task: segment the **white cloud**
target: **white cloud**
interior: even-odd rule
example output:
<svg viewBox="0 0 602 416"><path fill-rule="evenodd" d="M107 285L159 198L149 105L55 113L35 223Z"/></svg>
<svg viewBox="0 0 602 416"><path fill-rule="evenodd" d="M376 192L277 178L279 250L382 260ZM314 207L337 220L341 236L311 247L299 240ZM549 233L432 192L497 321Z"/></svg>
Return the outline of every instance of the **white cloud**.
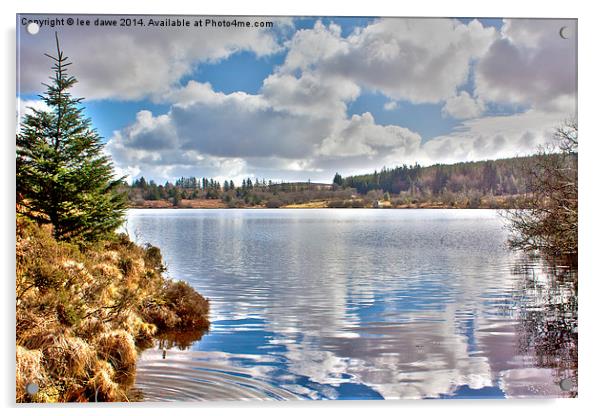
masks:
<svg viewBox="0 0 602 416"><path fill-rule="evenodd" d="M466 119L478 117L485 111L486 106L482 100L473 98L465 91L461 91L459 95L449 98L442 109L442 114L445 116L449 116L458 119Z"/></svg>
<svg viewBox="0 0 602 416"><path fill-rule="evenodd" d="M116 132L116 136L125 138L128 142L128 146L135 149L141 149L155 151L160 151L172 149L178 139L175 129L168 114L153 117L152 113L146 110L142 110L136 114L136 121L121 132Z"/></svg>
<svg viewBox="0 0 602 416"><path fill-rule="evenodd" d="M376 124L373 117L370 113L365 113L360 116L354 115L343 123L341 127L325 138L318 148L317 154L325 156L347 157L360 156L371 158L388 154L392 152L403 153L409 156L415 154L419 147L421 140L420 135L405 128L392 125L384 126Z"/></svg>
<svg viewBox="0 0 602 416"><path fill-rule="evenodd" d="M313 149L330 130L334 121L322 118L314 118L306 114L297 114L274 108L262 95L251 95L239 92L228 94L213 91L210 85L191 81L183 88L171 93L171 97L178 100L166 114L154 115L148 111L139 111L134 123L124 129L117 131L109 141L107 148L119 166L125 169L139 169L143 172L152 172L163 180L186 174L201 176L218 176L231 172L232 177L244 174L252 177L255 172L249 172L250 166L268 171L276 168L286 171L315 170L303 159L312 155Z"/></svg>
<svg viewBox="0 0 602 416"><path fill-rule="evenodd" d="M576 20L540 19L511 19L504 21L501 37L494 42L489 50L477 64L475 73L476 95L489 102L501 102L533 106L539 109L554 111L563 111L568 114L576 114L576 100L577 82L576 65L577 41L576 36L569 39L560 38L559 31L562 26L568 27L572 33L576 33Z"/></svg>
<svg viewBox="0 0 602 416"><path fill-rule="evenodd" d="M314 118L308 115L291 113L273 106L262 95L250 95L242 93L225 94L215 93L220 99L207 97L184 106L177 104L171 107L170 116L173 127L179 138L182 149L193 150L221 157L266 157L275 156L289 158L303 158L311 153L311 146L319 141L335 121L323 118Z"/></svg>
<svg viewBox="0 0 602 416"><path fill-rule="evenodd" d="M33 110L44 111L50 111L50 109L44 101L40 100L24 100L17 96L16 103L16 109L17 131L20 124L25 116L33 114Z"/></svg>
<svg viewBox="0 0 602 416"><path fill-rule="evenodd" d="M383 105L383 109L387 111L391 111L397 109L398 107L398 103L394 101L388 101Z"/></svg>
<svg viewBox="0 0 602 416"><path fill-rule="evenodd" d="M341 27L335 24L330 24L327 28L321 21L317 21L312 29L303 29L296 32L294 36L286 45L289 50L284 64L283 69L288 71L298 69L304 70L309 69L314 65L324 60L330 59L339 54L347 52L348 47L341 37Z"/></svg>
<svg viewBox="0 0 602 416"><path fill-rule="evenodd" d="M333 159L338 161L358 159L358 163L378 163L383 157L393 155L409 157L419 149L421 137L408 129L393 125L385 126L377 125L370 112L348 118L343 111L331 111L325 118L316 103L308 103L306 107L283 105L283 99L287 94L269 96L240 93L225 94L213 91L210 85L191 81L183 88L172 93L171 97L178 100L166 114L154 115L148 111L140 111L132 125L114 133L108 144L108 149L122 168L127 171L157 172L162 178L186 170L197 170L192 174L211 176L220 175L229 160L243 161L251 176L263 174L273 179L304 176L313 177L321 171L330 178L329 164Z"/></svg>
<svg viewBox="0 0 602 416"><path fill-rule="evenodd" d="M551 140L553 132L565 115L536 110L511 115L482 117L466 120L452 133L436 137L424 143L420 135L404 127L378 124L371 113L348 117L336 116L324 118L310 112L304 113L295 108L277 110L265 96L240 93L226 94L214 92L209 85L192 82L173 95L182 98L183 104L175 103L168 113L154 116L149 111L141 111L132 125L115 133L109 142L108 148L119 167L128 171L139 171L164 179L185 175L223 177L230 168L233 178L242 175L288 180L310 177L316 180L330 180L333 171L353 173L369 171L375 168L419 162L423 165L516 156L530 154L541 144Z"/></svg>
<svg viewBox="0 0 602 416"><path fill-rule="evenodd" d="M290 51L281 71L312 70L324 78L339 77L349 80L369 90L378 91L395 100L405 100L417 103L434 103L439 102L456 93L456 89L467 81L471 61L484 54L497 35L494 28L485 28L476 19L467 25L452 19L411 19L385 18L342 38L340 28L335 25L325 26L318 21L313 29L297 31L289 45Z"/></svg>
<svg viewBox="0 0 602 416"><path fill-rule="evenodd" d="M311 72L305 72L299 77L284 73L273 74L263 81L262 94L276 110L285 110L293 114L310 115L316 117L345 117L347 108L346 103L354 100L360 95L360 88L354 83L343 78L322 78Z"/></svg>
<svg viewBox="0 0 602 416"><path fill-rule="evenodd" d="M62 48L74 63L70 72L80 80L73 91L76 95L92 99L103 99L112 98L134 100L148 97L159 98L171 89L199 63L220 61L239 51L250 51L259 56L269 55L282 49L276 38L280 29L193 28L182 29L138 27L117 27L104 30L95 30L66 26L61 28L60 40ZM22 93L39 92L41 80L47 79L49 69L52 63L43 53L56 54L54 30L43 30L34 37L25 35L21 37L19 70ZM290 19L271 19L279 26L290 26ZM104 18L120 18L108 16Z"/></svg>
<svg viewBox="0 0 602 416"><path fill-rule="evenodd" d="M424 162L431 162L452 163L461 161L491 159L531 154L536 150L538 146L551 141L555 129L563 119L565 113L551 113L535 110L530 110L525 112L512 115L484 117L463 122L457 130L450 134L437 137L425 143L423 147Z"/></svg>
<svg viewBox="0 0 602 416"><path fill-rule="evenodd" d="M253 175L248 171L246 161L241 158L230 158L207 155L193 150L183 150L178 142L174 143L172 148L158 150L154 149L147 149L131 144L140 141L135 132L141 132L140 126L136 125L124 132L117 132L107 144L106 149L111 155L115 163L115 169L118 176L127 176L129 180L140 175L159 181L172 180L176 177L187 176L210 176L218 180L231 179L239 182L244 177Z"/></svg>

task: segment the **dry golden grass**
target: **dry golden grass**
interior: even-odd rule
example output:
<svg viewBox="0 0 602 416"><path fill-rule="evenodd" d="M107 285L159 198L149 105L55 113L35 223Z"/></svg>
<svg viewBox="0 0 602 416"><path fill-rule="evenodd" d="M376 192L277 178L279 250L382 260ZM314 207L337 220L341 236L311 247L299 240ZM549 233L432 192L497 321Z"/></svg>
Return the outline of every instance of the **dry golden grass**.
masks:
<svg viewBox="0 0 602 416"><path fill-rule="evenodd" d="M207 329L210 324L207 318L209 311L209 302L194 290L191 286L184 282L178 281L166 281L164 285L160 290L159 300L153 300L148 302L143 306L141 311L143 318L156 324L160 330L172 332L178 330L187 331L195 329Z"/></svg>
<svg viewBox="0 0 602 416"><path fill-rule="evenodd" d="M30 401L53 401L47 394L48 388L37 394L34 398L39 400L30 400L26 390L27 384L32 383L44 386L49 386L48 377L43 366L42 361L43 353L39 350L29 350L21 346L17 345L16 350L16 398L17 402Z"/></svg>
<svg viewBox="0 0 602 416"><path fill-rule="evenodd" d="M104 333L95 341L98 357L110 363L117 373L123 375L130 376L134 374L137 357L136 347L134 337L129 333L123 330L116 330L109 333Z"/></svg>
<svg viewBox="0 0 602 416"><path fill-rule="evenodd" d="M178 206L174 206L172 202L165 200L149 200L141 201L133 206L135 208L155 208L159 209L172 208L200 208L205 209L228 208L227 204L220 199L182 199Z"/></svg>
<svg viewBox="0 0 602 416"><path fill-rule="evenodd" d="M128 391L133 383L138 350L153 345L158 330L207 330L209 302L184 283L168 281L163 275L164 269L159 249L152 247L139 247L123 236L84 248L71 244L54 240L48 227L37 225L19 216L17 220L16 263L16 315L17 351L16 398L18 402L83 401L128 401ZM39 384L39 392L33 396L27 395L26 386L32 382Z"/></svg>
<svg viewBox="0 0 602 416"><path fill-rule="evenodd" d="M298 204L291 204L283 206L280 208L297 209L321 208L327 208L328 206L328 202L330 201L310 201L310 202Z"/></svg>
<svg viewBox="0 0 602 416"><path fill-rule="evenodd" d="M119 384L115 382L115 371L113 366L109 362L100 360L98 360L93 375L86 384L86 392L91 395L93 391L94 401L103 402L122 401L126 401L127 397Z"/></svg>

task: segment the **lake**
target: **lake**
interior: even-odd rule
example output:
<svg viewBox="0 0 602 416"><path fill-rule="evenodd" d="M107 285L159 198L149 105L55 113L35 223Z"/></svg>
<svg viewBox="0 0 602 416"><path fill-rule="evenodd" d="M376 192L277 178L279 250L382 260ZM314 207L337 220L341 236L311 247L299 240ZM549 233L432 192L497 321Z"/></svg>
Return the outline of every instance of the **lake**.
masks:
<svg viewBox="0 0 602 416"><path fill-rule="evenodd" d="M495 210L277 209L155 210L129 210L126 226L131 239L160 247L170 276L188 282L211 301L211 329L198 340L198 335L174 342L166 341L140 355L135 388L148 400L214 400L463 398L574 397L577 392L577 288L575 271L561 267L552 267L505 248L507 234L502 220ZM168 349L163 359L162 348Z"/></svg>

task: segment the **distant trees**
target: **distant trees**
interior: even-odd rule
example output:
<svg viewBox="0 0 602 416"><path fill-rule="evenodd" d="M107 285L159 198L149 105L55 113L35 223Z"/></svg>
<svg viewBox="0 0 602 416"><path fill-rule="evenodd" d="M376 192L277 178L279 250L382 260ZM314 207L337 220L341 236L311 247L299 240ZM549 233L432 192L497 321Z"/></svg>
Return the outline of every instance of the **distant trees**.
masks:
<svg viewBox="0 0 602 416"><path fill-rule="evenodd" d="M188 177L190 178L181 177L180 179L176 180L175 185L176 187L180 187L186 189L197 189L201 187L201 184L199 180L195 177Z"/></svg>
<svg viewBox="0 0 602 416"><path fill-rule="evenodd" d="M511 233L510 242L511 247L524 250L541 252L550 255L576 255L578 251L578 129L576 120L569 120L555 131L555 144L540 149L539 153L524 166L524 174L527 179L527 193L524 201L521 202L521 209L510 211L504 214L508 221Z"/></svg>
<svg viewBox="0 0 602 416"><path fill-rule="evenodd" d="M135 199L148 200L155 200L166 199L169 197L168 192L169 186L158 185L152 180L147 182L143 176L141 178L134 180L130 188L130 199L134 198L131 194L132 194L132 190L136 192Z"/></svg>
<svg viewBox="0 0 602 416"><path fill-rule="evenodd" d="M39 97L50 107L49 111L31 109L32 114L25 116L16 139L16 181L17 201L23 214L39 222L52 224L55 238L63 240L96 240L114 231L123 221L126 205L124 195L116 190L123 180L115 178L111 161L103 152L103 144L100 137L91 124L91 120L83 116L81 104L82 98L73 98L68 90L77 82L75 77L68 75L67 68L71 64L61 50L57 35L56 40L57 56L46 55L55 62L52 68L54 73L44 95Z"/></svg>
<svg viewBox="0 0 602 416"><path fill-rule="evenodd" d="M334 177L333 180L333 184L338 186L342 186L343 184L343 179L341 175L337 172Z"/></svg>
<svg viewBox="0 0 602 416"><path fill-rule="evenodd" d="M265 206L300 204L312 201L335 207L360 207L364 206L395 207L412 207L507 208L513 206L516 200L520 203L528 191L529 173L523 168L541 156L533 156L450 164L438 164L424 167L417 164L382 169L368 174L344 177L338 172L333 176L332 184L314 183L310 181L296 182L279 182L257 178L244 178L237 187L232 180L205 178L180 178L173 183L169 182L159 185L142 177L134 181L129 189L129 199L136 205L144 205L143 200L173 200L175 189L179 188L182 200L197 199L221 199L228 207Z"/></svg>
<svg viewBox="0 0 602 416"><path fill-rule="evenodd" d="M483 167L482 182L481 187L485 190L490 193L494 193L497 189L498 181L498 176L497 167L493 161L486 161Z"/></svg>
<svg viewBox="0 0 602 416"><path fill-rule="evenodd" d="M434 180L432 184L432 192L437 195L441 194L445 190L451 175L448 169L438 166L435 172L435 176Z"/></svg>
<svg viewBox="0 0 602 416"><path fill-rule="evenodd" d="M172 203L174 207L180 206L182 199L182 195L180 190L181 189L176 187L174 190L172 199Z"/></svg>
<svg viewBox="0 0 602 416"><path fill-rule="evenodd" d="M404 165L390 169L384 168L371 174L349 176L343 179L342 186L356 189L361 194L366 194L372 190L380 189L393 195L406 193L412 196L439 197L454 195L458 198L462 196L467 198L469 193L477 192L483 195L514 195L525 191L524 173L521 167L527 158L505 159L474 162L464 162L446 165L440 164L424 167L417 164L413 165Z"/></svg>
<svg viewBox="0 0 602 416"><path fill-rule="evenodd" d="M334 207L350 207L373 206L377 199L388 204L375 204L381 207L398 207L427 206L469 208L493 208L508 207L513 200L526 192L526 173L522 166L535 156L473 162L464 162L446 165L440 164L424 167L417 164L382 169L369 174L344 177L338 172L334 175L332 184L314 183L310 181L296 182L279 182L256 178L244 178L237 187L232 180L219 181L212 178L181 177L173 183L169 182L159 185L142 177L134 181L128 191L130 201L137 205L143 205L145 200L173 200L175 189L179 189L182 199L221 199L228 207L265 206L271 201L270 206L306 203L310 201L326 201Z"/></svg>

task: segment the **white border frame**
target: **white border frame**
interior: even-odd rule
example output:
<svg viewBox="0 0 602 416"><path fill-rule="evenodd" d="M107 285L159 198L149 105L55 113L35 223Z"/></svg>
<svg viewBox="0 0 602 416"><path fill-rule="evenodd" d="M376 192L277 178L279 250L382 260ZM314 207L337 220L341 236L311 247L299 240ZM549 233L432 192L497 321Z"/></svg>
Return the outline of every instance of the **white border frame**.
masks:
<svg viewBox="0 0 602 416"><path fill-rule="evenodd" d="M97 2L86 2L79 0L6 0L0 6L3 35L1 77L4 96L0 102L4 135L2 142L2 173L3 177L2 234L3 295L5 308L2 321L2 332L5 344L2 353L1 402L9 413L60 415L81 412L85 408L85 414L110 414L121 415L142 412L146 415L162 415L172 409L182 414L197 414L204 411L213 414L234 414L241 412L252 415L279 414L304 415L308 412L327 415L337 411L356 416L374 410L384 414L470 414L505 415L509 412L544 412L546 416L558 414L577 414L595 408L601 360L596 354L601 342L597 293L601 293L601 276L594 267L597 232L600 228L600 219L595 210L600 206L600 161L602 136L599 125L599 102L595 102L600 90L600 20L591 1L587 7L582 3L564 1L530 2L523 0L505 0L497 3L469 0L400 2L381 0L369 0L359 4L348 1L306 0L291 1L261 0L222 0L214 2L193 2L182 0L151 1L147 0L104 0ZM580 241L581 289L579 327L580 325L579 398L547 400L534 399L501 401L475 400L452 401L444 400L422 401L354 401L263 403L212 403L157 405L149 404L20 406L14 405L14 279L14 212L12 202L15 195L15 145L12 139L15 129L15 76L16 13L86 13L224 15L353 16L520 17L559 17L579 19L579 49L578 64L580 144Z"/></svg>

